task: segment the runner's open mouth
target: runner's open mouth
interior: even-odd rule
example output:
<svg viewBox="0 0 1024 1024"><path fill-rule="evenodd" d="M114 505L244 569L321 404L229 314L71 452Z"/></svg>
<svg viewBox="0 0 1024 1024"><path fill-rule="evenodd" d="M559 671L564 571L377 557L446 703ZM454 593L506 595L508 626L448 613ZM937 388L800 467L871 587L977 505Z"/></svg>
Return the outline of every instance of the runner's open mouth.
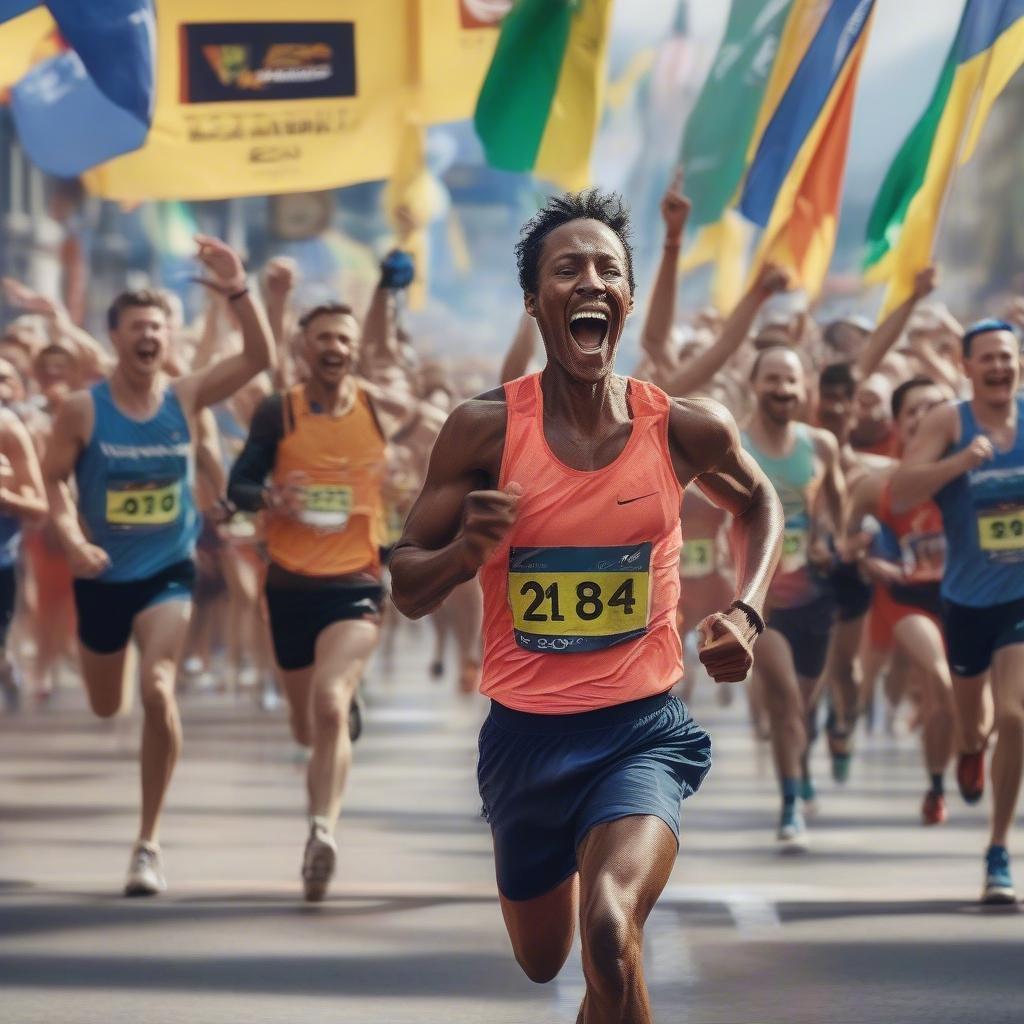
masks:
<svg viewBox="0 0 1024 1024"><path fill-rule="evenodd" d="M609 333L610 319L607 312L599 310L579 310L570 316L569 330L572 337L579 348L586 352L596 352L601 349Z"/></svg>

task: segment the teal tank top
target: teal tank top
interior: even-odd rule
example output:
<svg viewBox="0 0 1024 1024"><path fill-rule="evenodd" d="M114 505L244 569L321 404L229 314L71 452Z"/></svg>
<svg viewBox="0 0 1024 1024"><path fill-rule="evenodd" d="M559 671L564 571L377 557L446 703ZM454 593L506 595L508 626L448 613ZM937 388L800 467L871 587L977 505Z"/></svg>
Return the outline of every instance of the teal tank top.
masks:
<svg viewBox="0 0 1024 1024"><path fill-rule="evenodd" d="M806 424L794 424L794 443L789 453L780 457L772 456L759 450L745 431L742 435L743 448L753 457L774 487L782 503L785 519L782 557L769 591L769 603L775 607L795 607L808 603L818 597L822 591L821 582L809 570L807 554L811 528L811 503L819 481L814 442L810 429Z"/></svg>
<svg viewBox="0 0 1024 1024"><path fill-rule="evenodd" d="M156 415L145 421L134 420L117 409L107 380L90 388L95 419L92 435L77 462L75 472L79 495L79 512L90 540L108 553L112 564L98 579L104 582L134 581L150 577L175 563L192 557L200 526L193 496L194 470L189 425L174 391L168 387Z"/></svg>

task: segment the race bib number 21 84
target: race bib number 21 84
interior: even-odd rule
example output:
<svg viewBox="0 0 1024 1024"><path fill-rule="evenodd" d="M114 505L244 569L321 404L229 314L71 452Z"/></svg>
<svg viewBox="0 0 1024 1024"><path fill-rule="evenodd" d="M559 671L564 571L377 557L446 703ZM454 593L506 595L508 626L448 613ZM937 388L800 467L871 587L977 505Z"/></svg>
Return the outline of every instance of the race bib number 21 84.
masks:
<svg viewBox="0 0 1024 1024"><path fill-rule="evenodd" d="M651 543L637 545L612 547L512 548L509 555L508 596L516 642L522 648L536 652L571 653L593 651L638 638L648 630Z"/></svg>

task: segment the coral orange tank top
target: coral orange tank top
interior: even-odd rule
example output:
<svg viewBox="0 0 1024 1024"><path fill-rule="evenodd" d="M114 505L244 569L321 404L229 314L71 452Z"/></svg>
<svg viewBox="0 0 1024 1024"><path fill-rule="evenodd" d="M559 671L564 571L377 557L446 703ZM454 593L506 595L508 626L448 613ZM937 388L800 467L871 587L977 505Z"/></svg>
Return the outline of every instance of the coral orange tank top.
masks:
<svg viewBox="0 0 1024 1024"><path fill-rule="evenodd" d="M897 512L892 508L891 481L886 481L879 499L878 519L882 526L891 533L892 546L898 546L901 562L907 582L911 584L934 583L941 581L944 573L946 553L946 541L940 509L933 500L927 500L906 511Z"/></svg>
<svg viewBox="0 0 1024 1024"><path fill-rule="evenodd" d="M361 572L380 573L379 548L382 538L383 505L381 491L386 445L366 394L359 388L352 408L340 417L312 412L303 385L290 389L284 397L284 435L277 448L273 477L274 485L300 487L305 507L300 519L277 515L268 516L266 539L271 561L292 572L312 576L333 576Z"/></svg>
<svg viewBox="0 0 1024 1024"><path fill-rule="evenodd" d="M484 602L484 651L481 692L507 707L534 713L567 714L615 705L667 691L682 675L681 646L675 622L679 583L681 489L673 470L668 445L669 399L650 383L628 378L632 431L623 451L609 466L591 472L572 469L555 458L544 436L540 373L505 384L508 418L499 487L515 481L524 489L518 522L480 571Z"/></svg>

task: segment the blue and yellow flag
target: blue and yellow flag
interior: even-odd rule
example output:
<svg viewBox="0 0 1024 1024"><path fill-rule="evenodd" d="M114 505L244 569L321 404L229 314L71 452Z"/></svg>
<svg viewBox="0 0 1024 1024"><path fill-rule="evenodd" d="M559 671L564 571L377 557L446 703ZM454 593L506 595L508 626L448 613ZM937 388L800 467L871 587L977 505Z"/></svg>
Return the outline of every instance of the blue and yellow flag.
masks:
<svg viewBox="0 0 1024 1024"><path fill-rule="evenodd" d="M875 0L833 0L810 39L787 26L789 49L780 51L779 76L773 75L773 85L788 74L788 86L777 91L778 103L768 118L749 167L739 208L746 218L765 228L753 267L770 260L787 268L809 295L819 293L833 254L857 81L872 22ZM793 13L804 18L804 29L821 6L808 4ZM797 63L793 56L803 48L803 55ZM775 95L766 95L767 104Z"/></svg>
<svg viewBox="0 0 1024 1024"><path fill-rule="evenodd" d="M155 28L152 0L107 0L103 5L82 3L78 0L49 0L47 7L69 48L35 63L11 89L11 108L20 139L33 163L57 177L73 177L99 163L141 147L149 132L155 89ZM18 0L14 7L0 6L0 20L9 12L34 5Z"/></svg>
<svg viewBox="0 0 1024 1024"><path fill-rule="evenodd" d="M997 97L1024 62L1024 0L967 0L948 61L948 70L943 74L932 101L934 129L927 125L932 138L923 145L901 148L897 161L926 160L925 168L903 168L897 177L891 169L886 181L897 178L913 191L908 205L907 196L887 196L885 216L879 215L874 235L894 239L877 265L889 279L882 317L903 303L912 293L915 275L931 262L941 211L957 165L966 163L976 148L985 121Z"/></svg>

